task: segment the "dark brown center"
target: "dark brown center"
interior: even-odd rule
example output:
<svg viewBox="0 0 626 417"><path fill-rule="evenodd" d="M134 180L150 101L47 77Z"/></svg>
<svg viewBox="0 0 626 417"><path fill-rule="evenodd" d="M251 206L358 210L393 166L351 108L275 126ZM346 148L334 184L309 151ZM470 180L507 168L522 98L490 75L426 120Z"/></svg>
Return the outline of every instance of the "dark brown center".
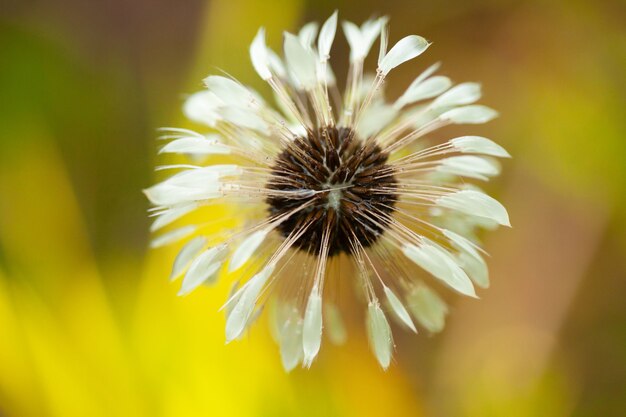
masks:
<svg viewBox="0 0 626 417"><path fill-rule="evenodd" d="M281 223L278 229L285 237L292 236L305 228L303 233L294 243L294 247L314 254L320 252L325 231L328 235L328 255L333 256L343 252L350 254L354 252L354 242L358 241L364 247L369 247L377 240L391 221L391 213L397 200L396 181L387 162L388 156L377 145L363 143L351 129L327 127L305 137L298 137L285 148L276 158L271 177L266 187L278 193L268 196L269 212L273 216L289 213L308 202L306 208L300 210Z"/></svg>

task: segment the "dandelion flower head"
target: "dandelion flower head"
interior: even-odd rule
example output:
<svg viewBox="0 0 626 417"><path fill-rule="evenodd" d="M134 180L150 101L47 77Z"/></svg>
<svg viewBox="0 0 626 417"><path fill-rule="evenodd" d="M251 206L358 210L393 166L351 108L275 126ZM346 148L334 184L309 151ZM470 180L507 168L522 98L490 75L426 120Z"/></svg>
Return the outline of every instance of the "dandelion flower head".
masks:
<svg viewBox="0 0 626 417"><path fill-rule="evenodd" d="M157 235L151 243L155 247L186 240L174 262L171 279L182 278L180 296L224 276L235 283L224 305L226 342L238 339L246 332L266 305L271 308L271 319L285 369L311 365L320 350L323 327L330 341L341 342L345 337L334 281L350 280L364 306L366 328L373 353L383 368L389 367L394 347L390 319L416 333L418 326L431 333L443 329L448 308L434 286L446 287L463 295L476 297L475 287L488 287L489 279L483 252L477 242L476 230L510 224L505 207L467 180L486 181L500 173L497 158L510 157L506 151L492 140L478 136L463 136L432 144L428 134L447 125L487 123L498 114L486 106L475 104L481 97L480 85L468 81L454 85L449 78L436 74L438 63L419 74L398 99L386 101L382 87L394 68L423 54L431 44L422 37L410 34L388 48L387 18L366 20L360 27L346 20L340 24L351 50L344 94L340 93L329 59L339 20L336 11L320 28L314 22L304 26L298 34L285 33L282 58L266 45L264 28L260 28L249 49L253 69L272 87L276 109L252 89L225 75L209 75L204 81L206 89L190 96L183 106L188 119L208 127L204 133L175 128L163 129L165 145L159 151L184 155L190 163L158 167L174 174L144 191L153 205L152 232L159 232L173 223L193 218L187 225ZM364 62L377 39L379 46L377 69L372 75L364 71ZM208 207L221 214L200 221L190 213Z"/></svg>

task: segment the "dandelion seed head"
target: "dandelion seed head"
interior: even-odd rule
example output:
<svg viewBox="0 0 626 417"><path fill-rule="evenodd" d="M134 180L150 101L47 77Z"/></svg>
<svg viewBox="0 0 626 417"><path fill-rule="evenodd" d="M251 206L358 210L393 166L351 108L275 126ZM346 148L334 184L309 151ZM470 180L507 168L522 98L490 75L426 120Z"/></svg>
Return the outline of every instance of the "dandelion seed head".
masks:
<svg viewBox="0 0 626 417"><path fill-rule="evenodd" d="M423 55L431 44L419 35L408 35L393 44L389 42L386 17L369 20L361 25L339 20L337 11L324 24L306 24L298 34L285 33L283 57L267 47L265 29L260 28L249 49L252 66L273 90L276 108L250 88L227 76L211 75L204 79L206 90L191 95L182 108L191 121L205 126L206 132L177 128L164 128L160 153L184 155L190 162L158 167L172 176L144 191L152 205L154 248L186 240L174 262L169 279L183 278L178 294L184 296L225 276L235 282L222 310L226 314L225 341L237 340L250 328L267 305L271 306L273 335L280 346L281 361L287 372L299 365L310 367L320 352L324 332L331 342L341 344L348 337L341 313L341 298L327 282L352 279L364 302L363 317L372 350L382 368L391 366L394 347L390 318L409 331L441 332L450 309L430 283L438 282L464 296L477 297L475 286L487 288L491 279L477 238L479 230L511 225L504 206L470 182L487 181L501 173L497 158L509 158L508 152L494 141L480 136L463 136L443 141L431 141L431 133L448 125L485 123L497 116L497 111L476 103L481 97L481 84L469 82L454 85L449 78L437 74L439 63L427 67L400 96L388 102L383 87L395 68ZM350 64L343 93L339 90L332 66L332 45L340 25L350 46ZM379 37L378 66L367 72L363 63ZM215 207L215 214L204 219L191 213Z"/></svg>

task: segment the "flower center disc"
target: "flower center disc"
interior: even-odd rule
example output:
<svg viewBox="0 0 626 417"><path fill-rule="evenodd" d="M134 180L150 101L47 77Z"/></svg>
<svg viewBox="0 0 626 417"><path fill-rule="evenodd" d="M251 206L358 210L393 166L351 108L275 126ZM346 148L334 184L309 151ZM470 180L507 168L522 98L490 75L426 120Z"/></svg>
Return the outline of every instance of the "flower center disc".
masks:
<svg viewBox="0 0 626 417"><path fill-rule="evenodd" d="M285 148L276 158L271 177L266 189L277 190L266 199L271 216L290 215L277 227L285 238L302 233L294 242L294 247L314 254L321 252L324 233L328 233L328 255L333 256L342 252L349 253L354 251L353 242L359 242L362 247L369 247L374 243L391 221L391 213L397 200L396 181L387 162L388 156L377 145L364 143L357 138L353 130L346 128L325 127L306 137L298 137ZM305 208L293 213L307 203Z"/></svg>

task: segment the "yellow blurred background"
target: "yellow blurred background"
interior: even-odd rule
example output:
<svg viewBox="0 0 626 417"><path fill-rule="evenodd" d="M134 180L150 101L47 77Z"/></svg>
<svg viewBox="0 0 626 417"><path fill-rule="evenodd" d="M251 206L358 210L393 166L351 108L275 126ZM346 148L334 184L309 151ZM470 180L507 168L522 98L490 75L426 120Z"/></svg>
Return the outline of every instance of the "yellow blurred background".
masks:
<svg viewBox="0 0 626 417"><path fill-rule="evenodd" d="M3 0L0 15L0 416L265 416L606 417L626 415L626 13L624 1L403 0L319 1L187 0ZM254 327L249 338L224 346L223 316L217 312L229 285L200 290L181 300L167 277L177 248L147 251L147 203L140 191L153 181L156 127L189 126L179 111L185 94L201 89L201 78L222 69L267 93L248 61L247 48L260 24L268 28L269 43L278 50L283 29L294 31L307 20L323 20L337 7L342 18L360 22L374 14L390 15L392 41L413 32L435 42L423 56L392 73L388 93L396 96L421 69L441 59L443 73L458 81L482 81L487 104L501 111L501 117L486 126L463 128L462 133L481 134L501 142L515 157L504 165L504 175L487 188L509 208L514 228L489 234L484 245L491 254L492 288L480 293L481 300L454 300L446 331L433 337L395 333L397 349L392 369L383 373L370 353L360 326L350 326L348 345L339 348L326 343L311 371L296 370L286 375L265 324ZM341 33L334 48L335 72L345 75L348 47ZM451 129L441 132L447 138L459 132Z"/></svg>

